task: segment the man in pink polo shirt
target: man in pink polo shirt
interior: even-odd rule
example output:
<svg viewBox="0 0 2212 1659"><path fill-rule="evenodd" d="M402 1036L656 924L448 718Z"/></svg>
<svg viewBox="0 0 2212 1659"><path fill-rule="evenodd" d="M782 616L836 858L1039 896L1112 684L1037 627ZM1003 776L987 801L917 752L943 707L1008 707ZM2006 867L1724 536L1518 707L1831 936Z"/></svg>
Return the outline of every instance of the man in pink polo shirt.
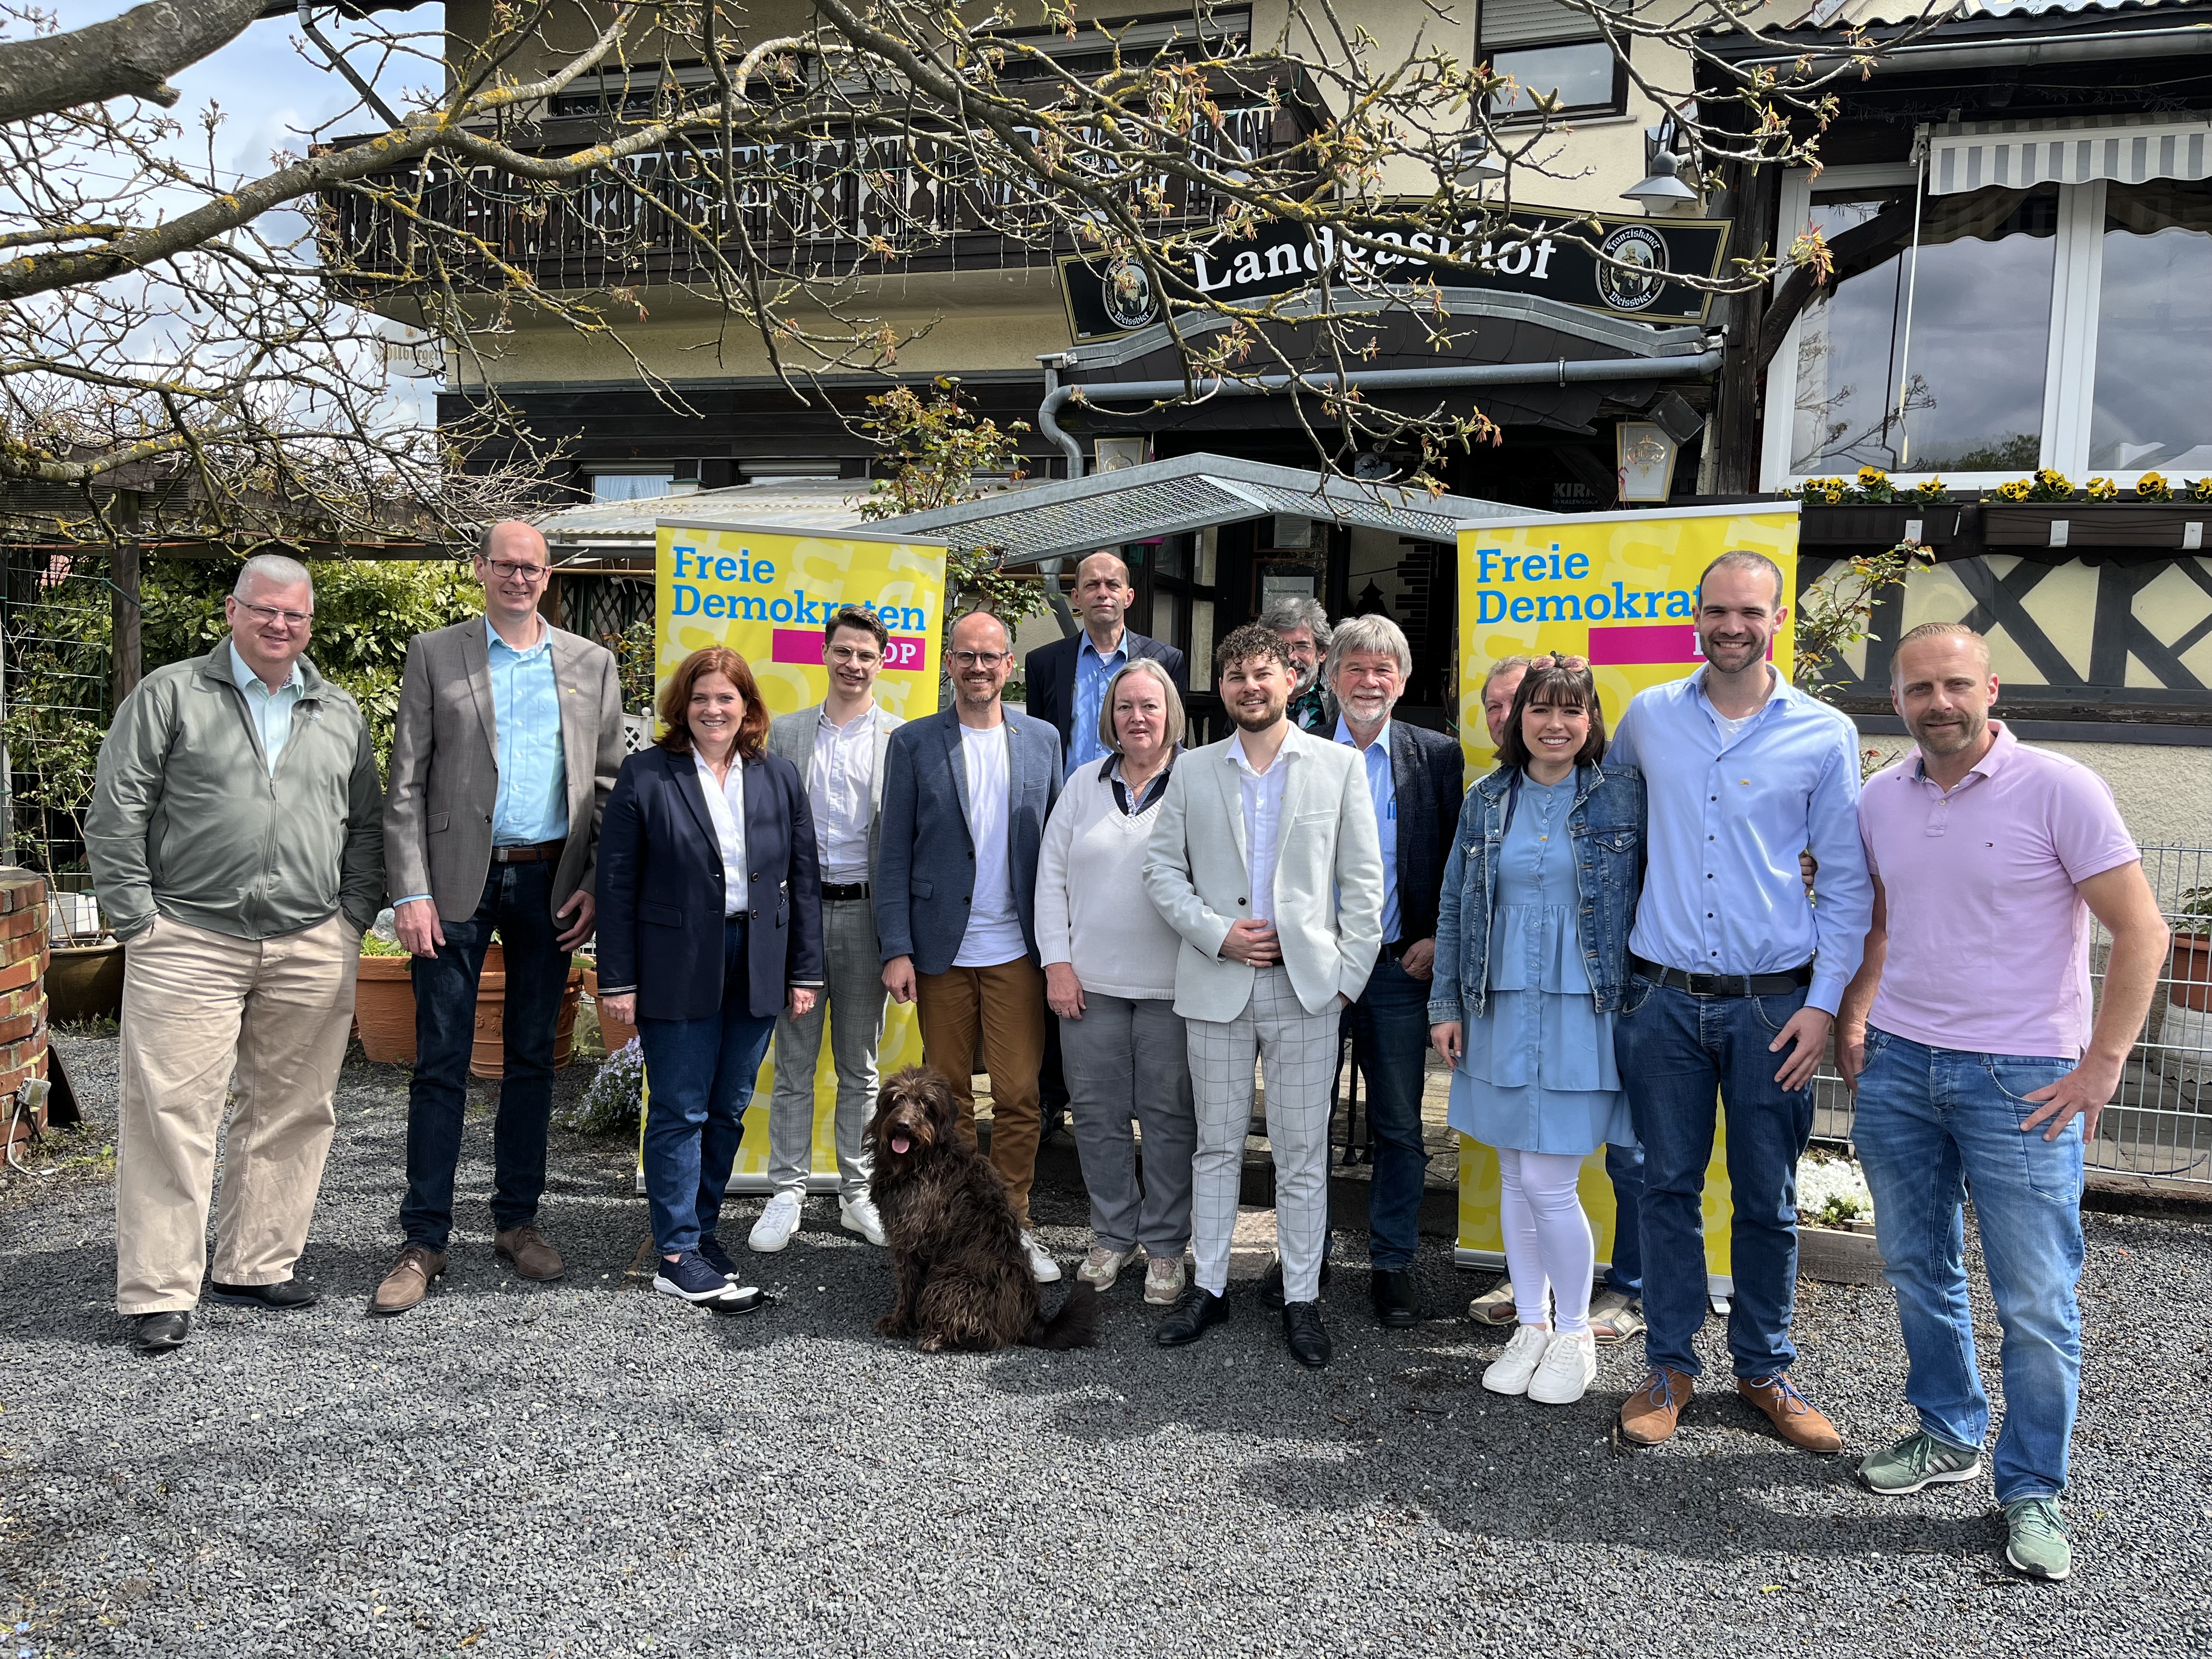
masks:
<svg viewBox="0 0 2212 1659"><path fill-rule="evenodd" d="M2071 1569L2071 1547L2060 1510L2078 1391L2083 1151L2146 1015L2169 939L2133 842L2102 780L2072 760L2021 744L1988 714L1998 690L1984 638L1962 624L1926 624L1906 634L1893 655L1893 701L1918 748L1865 784L1857 812L1876 891L1864 963L1845 993L1837 1025L1838 1065L1857 1094L1854 1137L1874 1199L1885 1275L1898 1299L1918 1430L1863 1458L1857 1473L1871 1491L1893 1495L1978 1477L1990 1411L1978 1376L1963 1255L1962 1201L1971 1183L1980 1242L2003 1334L2004 1420L1994 1450L1996 1494L2008 1524L2007 1561L2029 1577L2063 1580ZM2088 961L2092 914L2113 937L2101 1010L2093 1014Z"/></svg>

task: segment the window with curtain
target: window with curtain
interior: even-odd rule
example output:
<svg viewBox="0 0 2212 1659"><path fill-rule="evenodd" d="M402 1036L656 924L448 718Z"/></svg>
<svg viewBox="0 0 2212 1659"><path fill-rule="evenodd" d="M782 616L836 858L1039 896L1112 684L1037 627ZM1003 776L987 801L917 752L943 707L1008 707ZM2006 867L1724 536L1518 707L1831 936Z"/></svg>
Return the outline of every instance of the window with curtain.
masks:
<svg viewBox="0 0 2212 1659"><path fill-rule="evenodd" d="M1916 274L1910 210L1914 187L1814 192L1811 219L1832 245L1845 232L1889 214L1900 226L1878 245L1838 263L1833 280L1805 307L1797 329L1796 386L1788 471L1799 475L1849 472L1869 465L1895 472L2024 471L2037 465L2040 445L2059 202L2056 185L2021 191L1990 189L1928 199L1922 206Z"/></svg>
<svg viewBox="0 0 2212 1659"><path fill-rule="evenodd" d="M1492 100L1492 115L1535 114L1534 97L1558 94L1564 112L1617 112L1625 106L1626 72L1589 14L1557 0L1482 0L1478 19L1479 57L1490 63L1494 73L1511 79L1515 88L1509 95Z"/></svg>
<svg viewBox="0 0 2212 1659"><path fill-rule="evenodd" d="M2178 474L2212 472L2212 183L2162 179L2140 184L2106 185L2096 335L2096 364L2088 465L2098 471L2130 472L2153 469Z"/></svg>

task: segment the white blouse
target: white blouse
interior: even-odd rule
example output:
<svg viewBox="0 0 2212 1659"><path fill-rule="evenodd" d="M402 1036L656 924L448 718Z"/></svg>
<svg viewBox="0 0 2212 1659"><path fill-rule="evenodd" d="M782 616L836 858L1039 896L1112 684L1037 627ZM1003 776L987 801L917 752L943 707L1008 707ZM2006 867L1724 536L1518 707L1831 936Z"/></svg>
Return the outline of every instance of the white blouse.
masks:
<svg viewBox="0 0 2212 1659"><path fill-rule="evenodd" d="M726 918L743 914L748 896L744 830L745 812L744 776L746 763L734 756L725 781L718 783L712 769L695 747L694 757L708 810L714 825L723 864Z"/></svg>

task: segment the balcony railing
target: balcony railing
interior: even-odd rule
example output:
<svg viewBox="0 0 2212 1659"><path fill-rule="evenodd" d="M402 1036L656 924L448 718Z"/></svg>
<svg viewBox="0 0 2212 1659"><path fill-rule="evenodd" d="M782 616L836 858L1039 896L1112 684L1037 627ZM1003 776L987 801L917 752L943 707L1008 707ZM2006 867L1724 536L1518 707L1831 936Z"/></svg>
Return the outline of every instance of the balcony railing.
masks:
<svg viewBox="0 0 2212 1659"><path fill-rule="evenodd" d="M337 191L326 199L325 255L338 282L356 276L404 282L445 273L506 287L501 264L516 266L545 288L712 281L717 256L744 243L773 265L842 270L873 262L918 269L955 263L977 240L1044 258L1054 218L1048 203L1025 185L975 174L964 148L927 137L893 137L736 147L736 187L726 193L708 150L678 147L626 157L574 186L550 190L488 166L460 170L443 163L370 177L366 191ZM1283 149L1291 125L1280 111L1260 106L1224 110L1221 131L1200 133L1196 143L1259 157ZM1131 177L1122 186L1132 200L1156 203L1147 216L1183 223L1213 217L1219 200L1204 184L1160 173Z"/></svg>

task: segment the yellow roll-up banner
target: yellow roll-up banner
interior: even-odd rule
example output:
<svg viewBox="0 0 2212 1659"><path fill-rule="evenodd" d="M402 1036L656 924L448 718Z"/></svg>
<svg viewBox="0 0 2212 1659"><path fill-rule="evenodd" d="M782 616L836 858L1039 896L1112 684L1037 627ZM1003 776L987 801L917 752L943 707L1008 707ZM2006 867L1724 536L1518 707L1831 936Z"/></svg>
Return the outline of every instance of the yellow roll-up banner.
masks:
<svg viewBox="0 0 2212 1659"><path fill-rule="evenodd" d="M662 684L689 653L708 646L726 646L745 658L773 717L821 703L827 692L823 629L830 617L848 604L873 611L891 635L884 668L873 690L878 706L908 720L937 711L946 550L942 544L885 538L859 531L821 532L662 520L657 524L656 680ZM769 1158L768 1109L775 1058L772 1045L758 1075L731 1186L732 1190L766 1190ZM836 1076L826 1024L816 1071L812 1189L834 1189ZM887 1073L921 1060L921 1036L912 1007L891 1005L878 1052L879 1072Z"/></svg>
<svg viewBox="0 0 2212 1659"><path fill-rule="evenodd" d="M1482 682L1490 665L1502 659L1555 651L1589 658L1609 730L1616 726L1636 692L1694 673L1702 663L1695 633L1696 590L1701 572L1723 552L1741 550L1763 553L1783 568L1784 593L1795 594L1799 521L1796 504L1791 503L1516 518L1462 527L1458 547L1459 732L1473 781L1496 765L1482 707ZM1458 1253L1463 1262L1500 1260L1498 1164L1493 1151L1462 1137ZM1725 1291L1730 1261L1724 1133L1717 1133L1704 1195L1708 1270L1717 1291ZM1579 1189L1598 1237L1599 1260L1611 1259L1615 1206L1601 1148L1583 1164ZM1774 640L1772 662L1785 679L1791 672L1794 617L1785 618Z"/></svg>

